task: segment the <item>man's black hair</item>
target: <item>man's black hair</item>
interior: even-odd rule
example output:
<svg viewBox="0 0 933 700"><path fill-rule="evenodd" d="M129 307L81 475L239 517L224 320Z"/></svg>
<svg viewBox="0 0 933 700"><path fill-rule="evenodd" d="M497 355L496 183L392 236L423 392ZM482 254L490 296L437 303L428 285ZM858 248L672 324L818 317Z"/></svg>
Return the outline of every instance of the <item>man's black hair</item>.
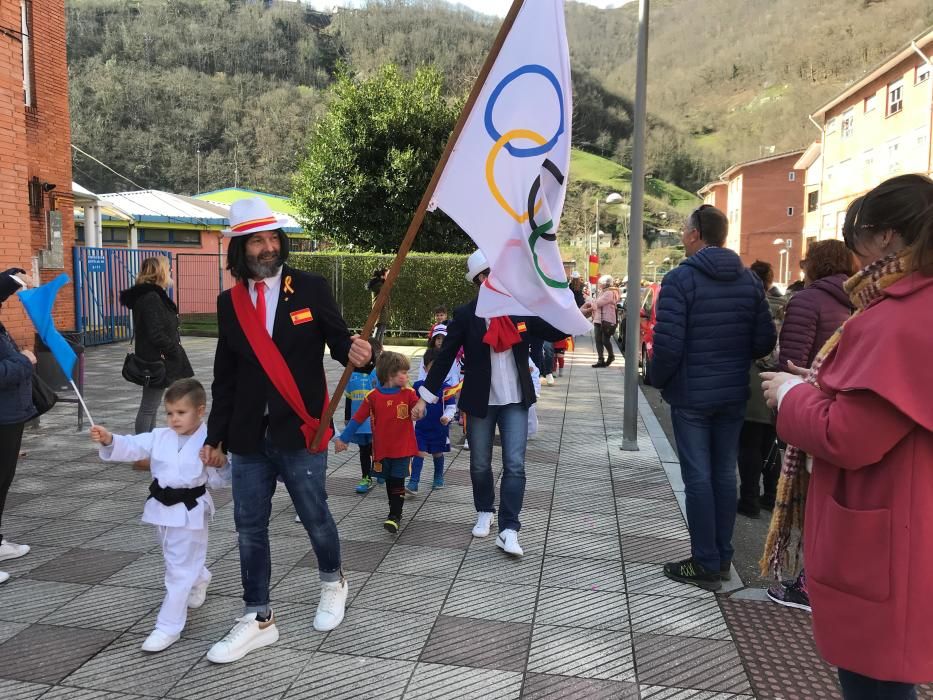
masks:
<svg viewBox="0 0 933 700"><path fill-rule="evenodd" d="M227 258L227 269L237 281L248 281L252 276L247 263L246 244L251 234L232 237L228 245ZM280 246L279 261L283 265L289 257L289 240L283 229L276 229Z"/></svg>

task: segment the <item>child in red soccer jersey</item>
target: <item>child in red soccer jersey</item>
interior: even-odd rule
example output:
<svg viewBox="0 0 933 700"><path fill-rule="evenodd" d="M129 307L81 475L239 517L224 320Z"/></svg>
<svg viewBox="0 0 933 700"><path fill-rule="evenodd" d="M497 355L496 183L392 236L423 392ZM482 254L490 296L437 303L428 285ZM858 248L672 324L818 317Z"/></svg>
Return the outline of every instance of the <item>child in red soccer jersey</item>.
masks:
<svg viewBox="0 0 933 700"><path fill-rule="evenodd" d="M342 452L364 421L370 417L373 440L373 459L377 474L381 463L381 474L385 477L390 507L389 515L384 524L384 528L394 534L399 531L405 492L405 480L409 475L412 458L419 453L410 409L418 402L418 395L408 384L409 360L401 354L387 351L381 354L376 362L376 372L380 385L368 393L357 411L340 436L335 441L335 452Z"/></svg>

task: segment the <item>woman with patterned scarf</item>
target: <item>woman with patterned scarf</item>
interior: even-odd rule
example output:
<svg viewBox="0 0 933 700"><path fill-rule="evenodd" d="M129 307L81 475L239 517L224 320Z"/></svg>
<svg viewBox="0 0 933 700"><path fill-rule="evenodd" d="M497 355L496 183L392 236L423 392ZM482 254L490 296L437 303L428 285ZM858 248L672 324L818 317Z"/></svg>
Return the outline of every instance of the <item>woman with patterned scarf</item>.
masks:
<svg viewBox="0 0 933 700"><path fill-rule="evenodd" d="M857 311L825 345L807 372L762 374L766 399L778 409L777 432L788 444L763 567L778 575L787 562L792 527L802 527L815 641L823 659L837 666L845 700L916 698L915 684L933 680L933 598L929 591L933 571L933 328L933 180L916 174L890 179L850 205L843 229L844 240L864 268L845 284ZM812 471L804 454L812 458Z"/></svg>

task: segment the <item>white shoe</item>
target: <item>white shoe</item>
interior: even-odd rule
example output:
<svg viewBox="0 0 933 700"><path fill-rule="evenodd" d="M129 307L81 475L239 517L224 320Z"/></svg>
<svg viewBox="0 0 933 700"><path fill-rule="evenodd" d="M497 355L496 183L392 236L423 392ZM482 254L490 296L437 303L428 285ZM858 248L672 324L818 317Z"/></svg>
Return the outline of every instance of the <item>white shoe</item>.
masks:
<svg viewBox="0 0 933 700"><path fill-rule="evenodd" d="M301 523L301 521L300 516L296 514L294 520L297 523Z"/></svg>
<svg viewBox="0 0 933 700"><path fill-rule="evenodd" d="M158 629L154 629L140 647L143 651L153 653L162 651L166 649L176 642L180 638L180 634L168 634Z"/></svg>
<svg viewBox="0 0 933 700"><path fill-rule="evenodd" d="M267 622L260 622L256 620L256 613L250 613L237 619L237 623L231 630L226 637L212 646L207 655L209 661L220 664L233 662L239 660L252 651L274 643L279 640L279 633L275 624L274 613Z"/></svg>
<svg viewBox="0 0 933 700"><path fill-rule="evenodd" d="M465 450L470 450L470 447L467 439L466 438L464 439L463 448Z"/></svg>
<svg viewBox="0 0 933 700"><path fill-rule="evenodd" d="M555 384L555 380L553 374L548 374L546 378L546 383L548 386L552 386Z"/></svg>
<svg viewBox="0 0 933 700"><path fill-rule="evenodd" d="M0 545L0 561L5 560L18 558L24 556L30 551L30 547L26 545L15 544L4 539Z"/></svg>
<svg viewBox="0 0 933 700"><path fill-rule="evenodd" d="M6 581L10 578L10 574L6 572L0 571L0 583L2 583Z"/></svg>
<svg viewBox="0 0 933 700"><path fill-rule="evenodd" d="M494 513L490 512L478 512L477 521L472 531L472 536L479 538L483 538L489 535L491 524L493 519Z"/></svg>
<svg viewBox="0 0 933 700"><path fill-rule="evenodd" d="M206 599L206 593L210 582L209 580L193 586L189 593L187 601L187 607L190 609L196 609L201 607L204 603Z"/></svg>
<svg viewBox="0 0 933 700"><path fill-rule="evenodd" d="M498 535L496 541L496 546L511 555L519 557L523 556L523 550L519 544L517 531L510 529L504 529Z"/></svg>
<svg viewBox="0 0 933 700"><path fill-rule="evenodd" d="M334 629L343 621L348 593L348 582L342 577L340 581L323 583L320 599L316 614L313 623L314 630L325 632Z"/></svg>

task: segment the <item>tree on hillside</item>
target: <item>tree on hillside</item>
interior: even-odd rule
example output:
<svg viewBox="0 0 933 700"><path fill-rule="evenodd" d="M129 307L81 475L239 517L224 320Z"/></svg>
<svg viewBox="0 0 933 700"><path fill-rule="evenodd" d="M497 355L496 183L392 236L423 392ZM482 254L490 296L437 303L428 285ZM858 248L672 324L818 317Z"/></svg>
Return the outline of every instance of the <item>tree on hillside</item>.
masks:
<svg viewBox="0 0 933 700"><path fill-rule="evenodd" d="M407 80L396 66L389 64L364 81L345 74L334 84L329 112L314 127L306 155L294 180L293 200L298 208L300 221L311 233L343 245L351 244L365 250L388 252L397 248L428 183L454 125L460 109L442 96L442 76L433 68L420 68ZM417 250L441 252L463 252L473 247L469 239L446 217L429 214L414 246Z"/></svg>

